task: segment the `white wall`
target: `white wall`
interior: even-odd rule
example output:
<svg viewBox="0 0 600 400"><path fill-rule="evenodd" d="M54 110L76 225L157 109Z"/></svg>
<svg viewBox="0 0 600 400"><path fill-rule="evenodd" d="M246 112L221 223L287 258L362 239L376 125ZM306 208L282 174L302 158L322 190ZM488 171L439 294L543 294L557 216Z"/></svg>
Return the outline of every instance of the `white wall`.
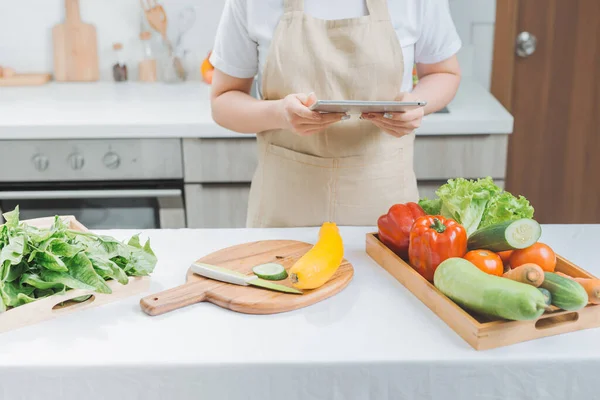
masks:
<svg viewBox="0 0 600 400"><path fill-rule="evenodd" d="M490 84L493 50L493 43L495 18L496 0L449 0L453 18L459 34L463 42L463 47L459 53L459 57L463 71L463 75L473 77L485 87L489 88Z"/></svg>
<svg viewBox="0 0 600 400"><path fill-rule="evenodd" d="M0 65L13 67L21 72L33 72L52 71L52 53L51 32L52 26L63 20L63 0L0 0ZM489 87L495 14L495 0L449 0L455 22L464 45L460 57L464 76L473 76L485 86ZM140 9L139 0L80 0L82 19L97 26L102 79L111 79L110 71L112 42L123 42L126 49L131 51L138 42L138 36L143 19ZM225 0L161 0L169 19L169 36L173 38L177 35L176 23L178 14L185 6L193 6L197 16L196 24L184 39L184 47L191 50L185 60L192 79L199 79L198 66L210 49Z"/></svg>

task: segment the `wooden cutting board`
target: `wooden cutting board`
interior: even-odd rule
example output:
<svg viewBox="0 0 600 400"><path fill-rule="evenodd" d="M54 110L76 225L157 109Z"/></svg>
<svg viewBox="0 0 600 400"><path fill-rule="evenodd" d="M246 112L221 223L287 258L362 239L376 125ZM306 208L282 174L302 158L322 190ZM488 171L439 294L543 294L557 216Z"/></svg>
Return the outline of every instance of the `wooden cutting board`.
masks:
<svg viewBox="0 0 600 400"><path fill-rule="evenodd" d="M79 0L65 0L66 18L64 23L56 25L53 29L54 61L54 77L56 81L66 82L89 81L95 81L99 79L99 73L97 47L97 39L96 30L94 26L90 24L86 24L81 21L79 9Z"/></svg>
<svg viewBox="0 0 600 400"><path fill-rule="evenodd" d="M144 298L140 302L142 310L149 315L158 315L200 302L207 301L227 309L248 314L271 314L285 312L305 307L326 299L338 293L346 287L352 279L354 271L352 266L345 258L336 273L325 285L313 290L307 290L301 295L283 293L250 286L240 286L213 280L197 275L188 270L185 284ZM311 244L297 241L281 240L268 240L236 245L210 254L197 261L218 266L250 275L254 266L271 262L279 263L289 270L299 258L312 248ZM289 279L276 282L291 287Z"/></svg>

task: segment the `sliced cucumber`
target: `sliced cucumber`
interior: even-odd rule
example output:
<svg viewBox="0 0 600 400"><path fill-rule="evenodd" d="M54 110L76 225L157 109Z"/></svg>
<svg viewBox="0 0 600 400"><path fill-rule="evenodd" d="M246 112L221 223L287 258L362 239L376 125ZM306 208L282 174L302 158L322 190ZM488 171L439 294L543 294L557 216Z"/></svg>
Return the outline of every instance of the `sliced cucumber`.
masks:
<svg viewBox="0 0 600 400"><path fill-rule="evenodd" d="M483 228L478 230L471 235L468 240L468 248L472 250L479 249L484 249L496 252L519 249L523 249L531 246L537 242L541 235L541 226L535 220L526 218L513 221L508 221Z"/></svg>
<svg viewBox="0 0 600 400"><path fill-rule="evenodd" d="M275 263L268 263L266 264L259 265L252 268L254 274L263 279L276 281L286 279L288 275L286 270L282 265Z"/></svg>

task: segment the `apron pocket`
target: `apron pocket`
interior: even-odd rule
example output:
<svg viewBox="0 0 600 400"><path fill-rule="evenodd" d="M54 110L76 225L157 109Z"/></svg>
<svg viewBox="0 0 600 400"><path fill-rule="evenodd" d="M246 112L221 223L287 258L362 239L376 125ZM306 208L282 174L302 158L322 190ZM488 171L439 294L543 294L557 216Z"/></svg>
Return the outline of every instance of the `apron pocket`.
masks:
<svg viewBox="0 0 600 400"><path fill-rule="evenodd" d="M331 218L332 202L333 181L332 170L333 160L305 154L281 147L269 144L265 153L262 169L262 187L258 211L258 219L262 226L318 226Z"/></svg>
<svg viewBox="0 0 600 400"><path fill-rule="evenodd" d="M334 219L345 225L375 225L378 217L386 212L394 204L417 200L416 181L411 167L405 158L404 149L400 148L390 154L377 157L371 157L370 162L353 166L349 165L335 170L336 182Z"/></svg>

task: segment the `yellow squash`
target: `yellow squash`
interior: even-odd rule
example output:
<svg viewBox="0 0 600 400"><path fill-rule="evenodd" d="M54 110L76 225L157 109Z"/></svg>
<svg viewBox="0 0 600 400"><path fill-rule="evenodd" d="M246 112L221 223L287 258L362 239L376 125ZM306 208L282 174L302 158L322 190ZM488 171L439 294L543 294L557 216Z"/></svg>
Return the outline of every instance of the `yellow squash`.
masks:
<svg viewBox="0 0 600 400"><path fill-rule="evenodd" d="M335 273L339 267L343 259L343 243L336 223L326 222L321 226L317 243L303 256L295 263L289 271L290 276L293 286L299 289L315 289L325 284Z"/></svg>

